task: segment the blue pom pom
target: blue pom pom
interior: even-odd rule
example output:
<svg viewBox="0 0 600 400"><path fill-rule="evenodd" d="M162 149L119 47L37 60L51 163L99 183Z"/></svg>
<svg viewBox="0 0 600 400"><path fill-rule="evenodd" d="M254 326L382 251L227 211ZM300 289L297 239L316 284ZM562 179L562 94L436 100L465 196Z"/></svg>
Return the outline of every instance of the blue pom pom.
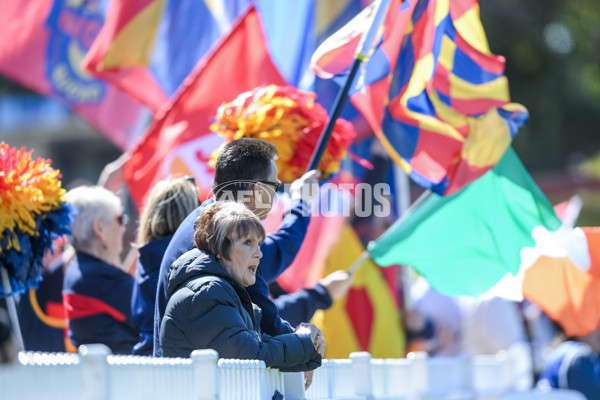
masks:
<svg viewBox="0 0 600 400"><path fill-rule="evenodd" d="M23 294L31 287L37 288L43 269L43 257L46 250L51 248L53 240L62 235L71 234L69 227L72 221L73 208L70 204L63 202L61 206L36 216L36 227L33 234L23 233L18 227L12 232L6 230L0 243L2 250L0 254L0 265L7 269L11 287L11 293L5 293L4 286L0 284L0 299L15 294ZM20 246L20 251L12 248L8 251L8 237L13 234L17 236Z"/></svg>

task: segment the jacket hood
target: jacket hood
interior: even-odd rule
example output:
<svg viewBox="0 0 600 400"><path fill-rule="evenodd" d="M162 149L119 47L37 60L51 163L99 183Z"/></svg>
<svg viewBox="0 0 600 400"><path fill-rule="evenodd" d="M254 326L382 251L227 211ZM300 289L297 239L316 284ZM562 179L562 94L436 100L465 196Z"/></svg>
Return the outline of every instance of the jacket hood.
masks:
<svg viewBox="0 0 600 400"><path fill-rule="evenodd" d="M181 286L191 279L203 275L215 275L223 278L231 282L234 282L230 274L226 272L216 260L214 256L195 248L185 253L176 260L170 267L168 276L167 289L168 296L170 296Z"/></svg>

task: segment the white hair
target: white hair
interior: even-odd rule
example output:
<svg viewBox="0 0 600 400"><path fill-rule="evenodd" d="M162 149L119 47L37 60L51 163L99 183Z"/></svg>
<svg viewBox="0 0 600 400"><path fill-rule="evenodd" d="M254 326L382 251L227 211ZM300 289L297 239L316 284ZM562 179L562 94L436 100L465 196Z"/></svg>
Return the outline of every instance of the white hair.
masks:
<svg viewBox="0 0 600 400"><path fill-rule="evenodd" d="M116 213L118 214L123 212L123 206L120 199L115 194L103 187L99 186L81 186L71 190L66 193L66 199L75 209L74 218L70 227L72 231L71 239L73 246L77 249L84 249L90 245L96 238L93 231L93 222L98 219L107 222Z"/></svg>

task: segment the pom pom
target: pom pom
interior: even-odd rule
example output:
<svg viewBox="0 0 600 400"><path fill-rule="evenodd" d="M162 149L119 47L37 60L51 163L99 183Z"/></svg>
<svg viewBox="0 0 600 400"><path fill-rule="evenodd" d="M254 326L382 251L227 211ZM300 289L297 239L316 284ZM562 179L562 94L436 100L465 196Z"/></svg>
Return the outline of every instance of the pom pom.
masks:
<svg viewBox="0 0 600 400"><path fill-rule="evenodd" d="M269 85L256 88L251 91L241 94L234 100L219 107L215 120L209 129L225 137L227 142L243 137L260 138L273 144L278 148L279 157L276 161L279 173L279 179L284 182L291 182L303 175L308 165L319 138L329 119L327 113L323 107L314 101L314 94L301 91L293 87ZM356 136L351 123L342 119L337 119L331 137L318 167L323 178L327 178L339 170L341 161L345 156L348 148ZM219 154L213 154L214 160Z"/></svg>
<svg viewBox="0 0 600 400"><path fill-rule="evenodd" d="M27 152L24 148L17 150L0 141L0 266L7 269L11 286L11 293L6 293L0 284L0 299L10 294L23 293L30 287L36 287L41 278L42 260L45 250L51 247L51 243L54 238L64 234L71 234L68 226L71 222L71 207L64 199L65 189L61 188L60 172L50 166L51 161L42 158L32 159L32 151Z"/></svg>

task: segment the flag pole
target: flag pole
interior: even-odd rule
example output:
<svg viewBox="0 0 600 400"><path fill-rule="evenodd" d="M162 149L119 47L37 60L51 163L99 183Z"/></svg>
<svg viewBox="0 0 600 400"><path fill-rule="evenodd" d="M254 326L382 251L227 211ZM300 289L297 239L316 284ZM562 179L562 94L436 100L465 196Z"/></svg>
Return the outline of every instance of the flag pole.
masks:
<svg viewBox="0 0 600 400"><path fill-rule="evenodd" d="M404 221L408 215L409 215L421 204L432 194L432 190L425 190L411 205L394 224L387 229L386 232L390 231L391 229ZM345 271L352 275L370 256L368 250L365 250L355 262ZM382 234L385 235L385 232Z"/></svg>
<svg viewBox="0 0 600 400"><path fill-rule="evenodd" d="M20 351L24 350L24 345L19 323L17 311L14 298L14 293L11 286L8 273L6 268L0 265L0 275L5 295L7 295L6 300L5 298L8 311L12 326L13 338L16 342L17 346Z"/></svg>
<svg viewBox="0 0 600 400"><path fill-rule="evenodd" d="M319 164L326 147L334 128L336 120L338 119L342 111L348 96L348 93L360 66L362 62L366 60L378 36L379 30L384 20L390 1L391 0L380 0L375 10L371 25L366 34L362 36L356 51L354 58L348 77L344 85L338 93L332 109L329 121L319 139L308 166L307 171L309 171L317 168Z"/></svg>

